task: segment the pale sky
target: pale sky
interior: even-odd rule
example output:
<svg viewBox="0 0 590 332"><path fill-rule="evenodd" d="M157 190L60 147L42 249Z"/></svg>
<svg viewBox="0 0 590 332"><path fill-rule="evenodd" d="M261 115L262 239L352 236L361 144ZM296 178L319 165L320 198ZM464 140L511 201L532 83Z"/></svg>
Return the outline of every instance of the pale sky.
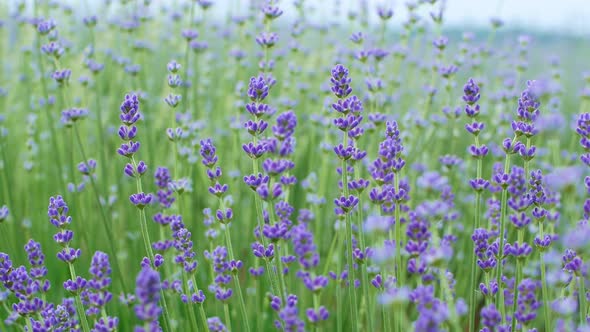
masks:
<svg viewBox="0 0 590 332"><path fill-rule="evenodd" d="M505 22L507 27L531 29L546 31L565 31L577 34L590 34L590 0L446 0L445 21L445 26L489 26L490 17L499 17ZM399 24L406 16L405 3L409 1L416 2L420 0L304 0L305 4L314 6L330 16L333 11L334 4L338 3L342 13L346 13L353 8L358 8L360 2L367 1L372 14L376 16L376 8L380 5L394 6L394 24ZM252 1L267 1L265 0L213 0L214 4L209 13L215 16L225 16L224 14L239 7L245 8ZM285 10L285 16L292 16L296 14L292 5L294 0L272 0ZM86 6L102 3L106 0L59 0L74 6L82 4ZM150 0L155 4L159 5L164 4L168 5L191 2L195 0ZM442 0L438 0L434 8L437 8ZM0 0L10 3L16 0ZM428 15L429 8L423 15ZM23 0L29 2L34 0Z"/></svg>
<svg viewBox="0 0 590 332"><path fill-rule="evenodd" d="M576 33L590 33L590 0L446 0L445 20L447 25L457 26L468 25L488 25L490 17L496 16L501 18L508 27L519 27L547 31L558 30ZM367 0L370 8L374 9L380 5L393 5L395 12L405 17L405 4L409 0ZM359 0L340 0L343 6L348 7L358 6ZM335 0L325 0L326 4ZM282 0L283 4L291 1ZM439 8L437 3L434 8ZM311 1L319 4L319 1Z"/></svg>

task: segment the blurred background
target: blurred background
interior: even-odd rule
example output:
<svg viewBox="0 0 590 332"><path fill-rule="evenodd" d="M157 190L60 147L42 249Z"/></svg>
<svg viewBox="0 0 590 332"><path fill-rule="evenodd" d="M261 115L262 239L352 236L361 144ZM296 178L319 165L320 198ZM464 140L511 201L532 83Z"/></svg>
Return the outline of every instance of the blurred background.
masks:
<svg viewBox="0 0 590 332"><path fill-rule="evenodd" d="M445 28L487 28L492 17L501 18L507 29L575 35L584 35L590 33L590 0L564 0L560 1L550 0L449 0L443 1L437 0L437 5L444 3L445 10L444 14ZM302 0L273 0L280 3L285 12L285 17L292 17L297 14L295 10L290 10L294 1L305 2L307 6L317 9L309 13L314 18L325 22L326 17L332 19L337 17L346 18L348 13L354 12L359 13L359 8L367 8L372 22L379 22L375 8L392 8L399 21L400 17L407 17L406 3L433 2L429 0L324 0L318 1ZM219 18L225 17L230 13L243 12L251 3L259 3L268 0L215 0L210 12L211 16ZM112 0L63 0L60 4L68 4L72 7L96 7L106 2L117 3ZM190 3L191 0L149 0L158 7L170 7ZM35 0L0 0L0 2L11 7L15 7L20 3L30 4ZM131 2L136 0L127 0Z"/></svg>

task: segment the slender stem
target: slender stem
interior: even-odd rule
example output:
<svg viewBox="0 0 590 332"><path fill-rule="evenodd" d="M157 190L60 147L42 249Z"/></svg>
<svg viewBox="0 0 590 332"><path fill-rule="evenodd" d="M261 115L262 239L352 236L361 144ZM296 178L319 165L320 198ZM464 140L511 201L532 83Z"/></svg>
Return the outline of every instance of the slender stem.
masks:
<svg viewBox="0 0 590 332"><path fill-rule="evenodd" d="M441 269L439 272L439 277L441 281L442 290L445 297L449 304L450 318L452 326L454 331L461 331L461 329L458 318L456 313L455 304L449 283L447 278L445 274Z"/></svg>
<svg viewBox="0 0 590 332"><path fill-rule="evenodd" d="M245 325L245 330L250 332L250 329L248 317L241 287L237 273L233 277L235 285L237 290L238 296L240 303L240 308L243 320L243 324ZM230 261L235 259L233 251L230 233L228 225L226 223L225 227L225 231L226 245L227 245L230 257ZM221 197L220 200L222 202ZM223 203L222 204L223 209Z"/></svg>
<svg viewBox="0 0 590 332"><path fill-rule="evenodd" d="M228 303L224 303L224 311L226 322L227 328L228 326L228 331L232 332L231 322L231 318L229 310L229 306Z"/></svg>
<svg viewBox="0 0 590 332"><path fill-rule="evenodd" d="M85 332L89 332L90 330L88 323L88 322L84 308L81 299L80 294L76 294L75 299L75 304L77 313L81 323L82 330ZM76 280L76 274L75 269L72 263L68 262L69 270L71 279L74 283Z"/></svg>
<svg viewBox="0 0 590 332"><path fill-rule="evenodd" d="M501 279L503 267L504 251L506 218L507 213L507 209L508 193L507 188L503 188L502 190L500 215L499 252L497 268L496 281L498 286L502 285L501 284ZM503 321L504 323L505 321L506 314L503 301L503 292L499 291L496 298L496 304L502 306L500 307L504 309L502 313ZM504 170L503 174L508 174L510 166L510 152L508 152L505 157ZM516 140L516 136L512 139L511 146L513 146Z"/></svg>
<svg viewBox="0 0 590 332"><path fill-rule="evenodd" d="M345 313L342 312L343 302L342 285L342 281L340 280L341 272L341 260L338 256L337 263L337 267L336 271L337 275L336 291L336 300L337 314L338 312L337 319L337 331L342 332L343 328L343 321ZM344 241L341 230L335 233L337 240L336 246L340 251L342 246L342 241Z"/></svg>
<svg viewBox="0 0 590 332"><path fill-rule="evenodd" d="M286 285L285 283L282 262L279 257L278 264L278 268L277 272L279 281L279 285L277 287L281 293L281 297L285 300L287 296ZM272 225L276 224L274 218L275 214L273 204L272 202L268 204L268 212L270 224ZM285 248L281 246L277 243L276 251L279 255L286 256L286 253L280 253ZM269 185L270 188L270 182Z"/></svg>
<svg viewBox="0 0 590 332"><path fill-rule="evenodd" d="M587 303L585 285L585 277L581 275L581 276L578 277L579 281L579 288L580 316L580 325L582 325L586 324L587 310Z"/></svg>
<svg viewBox="0 0 590 332"><path fill-rule="evenodd" d="M26 324L27 328L27 331L33 331L32 327L31 318L29 317L25 317Z"/></svg>
<svg viewBox="0 0 590 332"><path fill-rule="evenodd" d="M319 309L319 294L316 292L314 292L313 297L313 298L314 309L317 313ZM322 330L321 326L318 324L321 324L321 322L317 322L316 329L315 327L316 332L321 332Z"/></svg>
<svg viewBox="0 0 590 332"><path fill-rule="evenodd" d="M196 320L195 314L192 306L189 300L189 304L187 305L187 309L189 313L189 318L191 326L191 330L198 331L199 331ZM183 273L184 284L185 290L187 294L190 294L190 291L188 283L188 277L186 273Z"/></svg>
<svg viewBox="0 0 590 332"><path fill-rule="evenodd" d="M202 303L199 303L198 305L199 309L200 317L202 321L205 331L209 331L206 314L203 307ZM199 289L194 274L191 275L191 279L193 286L193 290L194 288L195 292Z"/></svg>
<svg viewBox="0 0 590 332"><path fill-rule="evenodd" d="M547 285L546 276L546 267L543 255L543 251L539 251L540 267L541 271L542 292L543 302L545 305L543 306L545 326L545 331L551 331L552 329L551 311L548 305L550 299ZM543 238L544 234L544 229L543 220L539 224L539 229L540 237Z"/></svg>
<svg viewBox="0 0 590 332"><path fill-rule="evenodd" d="M338 237L336 233L332 238L332 239L327 256L325 257L327 257L323 272L323 275L327 275L330 265L331 260L332 262L332 257L335 249L337 245L338 239Z"/></svg>
<svg viewBox="0 0 590 332"><path fill-rule="evenodd" d="M107 173L106 169L107 161L107 153L105 147L107 141L106 136L104 131L102 114L103 112L101 105L100 99L101 99L100 83L95 80L95 91L96 97L95 101L97 118L96 124L100 145L99 143L100 153L100 161L102 165L101 170L101 178L107 186ZM94 29L90 27L89 31L90 39L93 52L96 52L95 46L95 42Z"/></svg>
<svg viewBox="0 0 590 332"><path fill-rule="evenodd" d="M361 269L362 279L363 296L365 300L365 304L367 308L366 312L369 331L374 331L374 323L372 314L373 312L373 303L369 295L369 281L367 267L363 264L359 264L359 268ZM357 212L356 225L358 230L359 238L360 249L365 251L365 238L362 226L363 219L362 206L360 196L359 199L359 208ZM358 180L360 177L360 172L358 166L355 169L355 176Z"/></svg>
<svg viewBox="0 0 590 332"><path fill-rule="evenodd" d="M549 308L548 304L550 300L548 290L546 278L546 268L542 252L540 252L539 255L540 256L542 289L542 293L544 306L544 310L545 330L549 332L552 328L551 312Z"/></svg>
<svg viewBox="0 0 590 332"><path fill-rule="evenodd" d="M472 255L471 265L470 284L468 291L469 291L470 306L469 307L469 331L475 331L476 301L476 291L475 287L477 270L476 267L476 262L477 258L474 251Z"/></svg>
<svg viewBox="0 0 590 332"><path fill-rule="evenodd" d="M144 246L150 262L154 262L154 254L151 245L151 241L149 235L147 224L147 220L145 212L143 209L138 209L139 213L140 225ZM160 290L161 296L160 302L162 306L164 326L165 331L171 331L170 324L170 318L168 308L166 301L164 290ZM142 185L140 177L136 177L136 188L138 193L142 193L143 191ZM134 157L132 155L131 160L134 169L137 169L137 163Z"/></svg>
<svg viewBox="0 0 590 332"><path fill-rule="evenodd" d="M6 150L2 141L0 141L0 154L2 158L2 180L5 185L1 186L3 187L4 197L10 208L12 213L14 214L15 207L13 204L13 199L12 197L13 191L9 189L10 185L8 181L8 174L12 174L8 168L7 165L8 160L6 156ZM15 220L19 220L16 218L15 216Z"/></svg>
<svg viewBox="0 0 590 332"><path fill-rule="evenodd" d="M114 241L115 237L111 228L107 215L101 202L97 186L95 181L92 175L89 175L89 177L96 201L99 207L102 219L102 223L107 235L109 246L112 253L113 257L114 268L117 270L118 278L121 284L123 293L127 293L127 288L124 277L122 269L120 267L116 254L118 251L115 246ZM79 132L78 127L74 123L73 128L78 146L84 162L88 162ZM100 166L102 167L106 167L106 163Z"/></svg>
<svg viewBox="0 0 590 332"><path fill-rule="evenodd" d="M391 320L390 316L392 316L388 314L386 309L387 309L385 305L382 305L381 308L383 328L383 331L387 332L391 330Z"/></svg>
<svg viewBox="0 0 590 332"><path fill-rule="evenodd" d="M395 245L396 250L395 254L397 274L397 282L396 287L401 288L404 283L404 271L402 263L402 258L401 254L402 250L402 235L401 212L400 202L396 200L394 209L395 229ZM403 306L396 305L396 312L397 314L396 325L400 331L404 325ZM394 188L396 195L399 194L399 183L400 173L396 172L394 175Z"/></svg>
<svg viewBox="0 0 590 332"><path fill-rule="evenodd" d="M254 192L255 205L257 216L256 218L260 234L260 239L264 247L267 248L266 243L265 237L262 233L263 227L262 221L264 217L263 216L262 201L258 194ZM281 295L279 288L275 280L279 279L276 276L276 272L273 265L267 258L264 258L265 264L266 264L267 272L273 293L276 294ZM253 159L253 172L256 177L259 172L259 167L257 159ZM254 143L258 139L254 136Z"/></svg>
<svg viewBox="0 0 590 332"><path fill-rule="evenodd" d="M44 77L41 77L40 81L42 93L46 101L46 103L43 107L46 118L50 131L51 140L52 140L53 153L55 153L55 157L54 159L57 165L57 175L59 183L61 190L65 190L66 188L63 177L64 172L64 168L62 163L60 150L57 139L57 135L55 126L53 118L50 112L50 109L48 101L49 96L48 91ZM38 59L39 71L42 76L45 75L45 71L44 66L42 59L42 52L34 52L38 55ZM38 50L41 48L41 37L37 35L36 42L36 46ZM38 6L34 6L35 12ZM37 17L36 13L34 17Z"/></svg>
<svg viewBox="0 0 590 332"><path fill-rule="evenodd" d="M345 211L344 219L347 237L344 241L346 245L346 255L348 262L348 268L349 274L348 276L349 284L348 288L351 314L352 325L353 329L357 330L359 329L358 320L358 312L356 295L355 280L356 280L352 254L353 252L352 243L353 243L351 222L349 213ZM346 160L342 160L341 164L342 182L342 191L344 196L348 198L348 173ZM348 147L348 134L345 132L343 136L343 146Z"/></svg>
<svg viewBox="0 0 590 332"><path fill-rule="evenodd" d="M518 291L518 287L520 282L521 276L521 271L522 267L521 265L520 258L516 258L515 285L514 283L513 294L513 305L512 312L516 314L517 307ZM512 329L511 327L512 332L516 331L516 323L517 319L513 316L512 323Z"/></svg>

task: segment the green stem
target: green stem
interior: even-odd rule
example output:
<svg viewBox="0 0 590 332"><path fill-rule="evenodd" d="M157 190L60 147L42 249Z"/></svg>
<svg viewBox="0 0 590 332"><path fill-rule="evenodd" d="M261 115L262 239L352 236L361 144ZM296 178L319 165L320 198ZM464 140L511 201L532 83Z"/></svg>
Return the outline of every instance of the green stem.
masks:
<svg viewBox="0 0 590 332"><path fill-rule="evenodd" d="M228 331L230 332L232 331L231 322L231 318L229 310L229 306L228 303L224 303L224 311L226 322L227 328L228 326Z"/></svg>
<svg viewBox="0 0 590 332"><path fill-rule="evenodd" d="M402 235L401 212L400 202L396 200L394 209L395 229L395 242L396 250L395 254L397 274L397 281L396 287L401 288L405 281L404 268L403 270L401 251L402 253ZM396 324L397 328L401 330L404 325L403 307L396 304L396 311L397 315ZM399 192L399 183L400 173L396 172L394 175L394 189L396 194L400 193Z"/></svg>
<svg viewBox="0 0 590 332"><path fill-rule="evenodd" d="M470 296L470 308L469 325L470 331L475 331L476 301L476 291L475 291L477 280L477 275L476 262L477 258L474 250L472 250L472 258L471 271L469 292ZM480 227L481 191L476 191L475 202L474 215L474 219L471 231L472 234L476 228ZM476 180L482 179L482 157L478 157L477 162L476 176ZM477 135L475 135L475 146L479 148L480 146L479 139Z"/></svg>
<svg viewBox="0 0 590 332"><path fill-rule="evenodd" d="M50 112L50 107L47 102L49 96L48 91L44 77L41 77L40 81L42 93L46 103L43 107L47 122L50 130L50 134L52 142L53 152L56 154L54 159L57 165L57 175L59 183L61 190L65 190L67 189L65 185L63 177L64 171L63 165L62 163L60 150L57 139L57 135L55 126L55 122ZM39 70L42 76L45 74L45 71L42 59L42 52L35 52L38 56L38 60ZM41 40L39 35L36 40L36 46L38 50L41 48ZM38 6L34 6L36 12Z"/></svg>
<svg viewBox="0 0 590 332"><path fill-rule="evenodd" d="M32 327L31 318L29 317L25 317L26 324L27 328L27 331L33 331Z"/></svg>
<svg viewBox="0 0 590 332"><path fill-rule="evenodd" d="M263 228L262 219L263 221L262 201L258 194L255 191L254 195L256 212L257 216L256 218L260 234L260 238L261 242L265 248L267 248L266 243L265 237L262 233ZM278 279L276 276L276 272L271 263L267 258L264 258L271 288L274 294L282 295L281 293L276 280ZM253 173L256 177L259 173L259 167L257 159L253 159ZM256 137L254 137L254 142L256 142Z"/></svg>
<svg viewBox="0 0 590 332"><path fill-rule="evenodd" d="M151 245L151 240L150 240L145 211L142 209L138 209L139 212L140 226L141 231L145 249L149 259L153 263L154 261L154 254ZM162 306L164 326L164 331L171 331L170 324L170 317L166 300L164 291L160 290L161 296L160 302ZM142 193L143 191L142 185L140 177L136 177L136 188L138 193ZM134 169L137 169L137 163L134 157L132 155L131 160Z"/></svg>
<svg viewBox="0 0 590 332"><path fill-rule="evenodd" d="M281 297L286 300L287 294L287 290L284 278L282 263L279 257L278 262L278 271L277 271L279 283L278 288L281 293ZM270 224L273 225L275 224L274 215L275 217L274 207L271 201L268 205L268 212ZM276 251L279 256L286 256L286 252L280 253L283 249L277 241L276 246ZM269 185L270 188L270 182Z"/></svg>
<svg viewBox="0 0 590 332"><path fill-rule="evenodd" d="M439 272L439 276L444 295L449 304L450 318L452 326L454 331L461 331L461 329L458 318L456 312L455 304L449 283L447 278L442 269Z"/></svg>
<svg viewBox="0 0 590 332"><path fill-rule="evenodd" d="M241 287L237 273L235 273L233 277L238 296L240 304L240 308L243 320L243 324L245 325L245 330L250 332L250 329L248 317ZM229 228L229 225L225 224L225 236L230 258L231 261L235 259L233 251L232 245ZM222 210L223 208L223 202L222 204Z"/></svg>
<svg viewBox="0 0 590 332"><path fill-rule="evenodd" d="M496 281L499 288L501 284L501 278L502 274L503 266L502 262L504 258L505 230L506 223L507 207L508 195L507 188L503 188L502 193L501 200L500 223L500 230L499 237L500 241L499 246L499 252L497 268ZM501 306L505 310L502 312L503 322L505 322L506 314L502 297L503 297L503 292L499 291L496 298L496 304ZM506 155L504 165L504 174L508 174L510 166L510 151ZM511 146L513 146L516 141L516 136L512 139Z"/></svg>
<svg viewBox="0 0 590 332"><path fill-rule="evenodd" d="M116 254L118 251L114 245L114 241L115 237L112 230L110 226L110 219L109 221L103 206L100 201L100 198L97 186L92 174L87 177L89 177L96 201L99 207L100 213L101 213L102 223L107 235L109 246L114 259L113 260L115 270L117 270L118 278L121 284L122 290L125 293L127 293L127 288L124 277L122 269L120 267ZM86 156L79 132L78 127L74 123L73 128L78 146L84 162L86 163L88 160ZM100 166L102 167L106 167L106 163Z"/></svg>
<svg viewBox="0 0 590 332"><path fill-rule="evenodd" d="M89 332L90 330L88 323L88 322L84 308L79 294L76 294L75 299L75 304L77 313L80 320L81 326L83 331L85 332ZM75 268L71 262L68 262L69 269L70 275L72 281L75 282L77 277L76 276Z"/></svg>
<svg viewBox="0 0 590 332"><path fill-rule="evenodd" d="M542 292L543 302L545 305L543 306L545 326L545 331L551 331L552 327L551 312L548 303L550 303L550 299L548 289L546 278L546 266L544 261L543 252L539 250L540 266L541 272ZM544 230L543 221L539 222L539 231L542 239L544 235Z"/></svg>
<svg viewBox="0 0 590 332"><path fill-rule="evenodd" d="M314 309L317 313L319 310L319 295L316 291L313 295L313 299ZM318 325L322 323L321 322L317 322L316 329L315 327L316 332L321 332L322 330L321 326Z"/></svg>
<svg viewBox="0 0 590 332"><path fill-rule="evenodd" d="M512 313L516 313L517 306L518 292L518 287L520 283L521 277L521 271L522 267L521 265L520 258L516 258L515 285L514 283L513 294L513 304ZM516 329L516 322L517 320L514 316L512 320L511 331L514 332Z"/></svg>
<svg viewBox="0 0 590 332"><path fill-rule="evenodd" d="M579 315L580 313L580 325L582 325L586 324L587 308L586 292L585 287L585 277L581 275L578 277L579 281L579 289L580 287L579 294L580 310Z"/></svg>
<svg viewBox="0 0 590 332"><path fill-rule="evenodd" d="M327 257L323 272L323 275L327 275L332 259L333 254L337 244L338 236L336 233L332 238L332 239L327 256L326 255L326 259Z"/></svg>
<svg viewBox="0 0 590 332"><path fill-rule="evenodd" d="M192 305L191 306L190 301L189 299L189 304L187 304L187 309L189 313L189 318L191 326L191 330L195 331L199 331L196 320L195 314ZM186 293L190 295L190 291L188 283L188 277L186 273L183 273L184 284Z"/></svg>
<svg viewBox="0 0 590 332"><path fill-rule="evenodd" d="M348 277L349 283L348 288L352 325L352 329L359 331L358 318L358 313L356 293L355 282L356 279L352 253L353 252L352 243L353 243L352 230L350 217L348 212L345 212L344 219L347 237L344 241L346 245L346 255L348 263L348 269L349 273ZM345 160L342 160L341 164L342 180L342 189L344 197L348 198L349 193L348 190L348 177L347 164ZM343 146L348 147L348 135L345 131L343 141Z"/></svg>
<svg viewBox="0 0 590 332"><path fill-rule="evenodd" d="M199 303L198 305L199 309L200 317L202 321L205 331L209 331L206 314L203 307L202 303ZM195 274L191 275L191 279L193 286L194 291L197 292L198 292L199 289L194 275Z"/></svg>
<svg viewBox="0 0 590 332"><path fill-rule="evenodd" d="M374 323L372 313L374 312L373 307L373 303L369 295L369 280L368 276L367 267L363 264L359 264L359 268L361 269L362 279L363 296L365 300L365 304L367 308L366 312L369 331L374 331ZM365 238L362 226L363 218L361 201L359 196L359 208L357 214L356 225L358 230L359 238L360 249L365 251ZM358 180L360 177L360 172L357 166L355 169L355 176Z"/></svg>
<svg viewBox="0 0 590 332"><path fill-rule="evenodd" d="M386 306L382 304L381 308L383 328L384 331L387 332L391 330L391 323L390 316L392 316L387 313Z"/></svg>

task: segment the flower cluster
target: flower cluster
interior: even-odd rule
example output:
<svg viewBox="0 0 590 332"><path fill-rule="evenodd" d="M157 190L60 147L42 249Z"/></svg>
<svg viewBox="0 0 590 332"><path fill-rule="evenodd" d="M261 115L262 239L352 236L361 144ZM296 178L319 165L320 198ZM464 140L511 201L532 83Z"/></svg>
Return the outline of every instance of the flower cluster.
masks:
<svg viewBox="0 0 590 332"><path fill-rule="evenodd" d="M126 164L124 171L126 175L138 178L147 171L147 165L142 161L136 162L135 155L139 150L140 146L140 142L135 140L137 133L137 128L136 123L141 117L139 110L139 99L136 94L126 95L120 107L121 113L119 117L123 124L119 127L118 134L120 138L124 141L118 149L117 153L122 156L129 158L131 162ZM140 191L129 196L131 203L141 210L146 206L152 203L153 198L153 194L145 193Z"/></svg>

